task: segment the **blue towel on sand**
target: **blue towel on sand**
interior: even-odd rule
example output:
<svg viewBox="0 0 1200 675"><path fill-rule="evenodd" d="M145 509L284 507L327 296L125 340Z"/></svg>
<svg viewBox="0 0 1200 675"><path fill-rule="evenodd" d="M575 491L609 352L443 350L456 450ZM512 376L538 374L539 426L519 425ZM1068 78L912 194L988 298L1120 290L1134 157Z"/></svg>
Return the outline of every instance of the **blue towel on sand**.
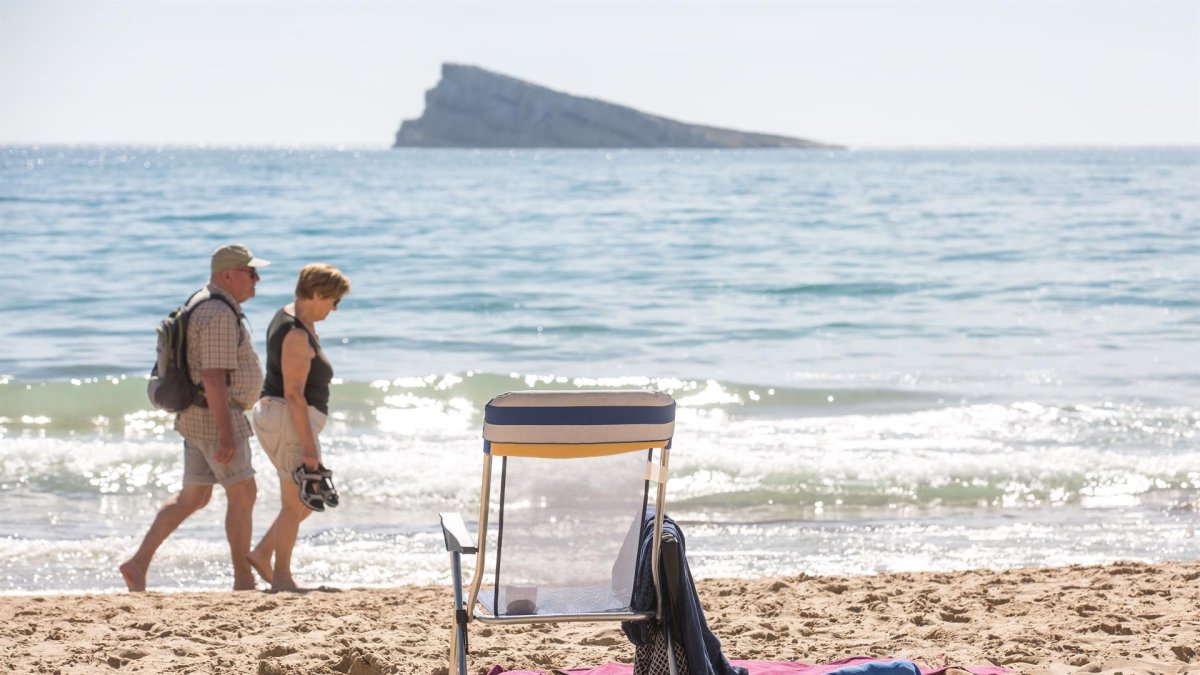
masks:
<svg viewBox="0 0 1200 675"><path fill-rule="evenodd" d="M825 675L921 675L921 671L914 662L903 660L895 660L891 661L876 661L854 666L848 666L828 673Z"/></svg>

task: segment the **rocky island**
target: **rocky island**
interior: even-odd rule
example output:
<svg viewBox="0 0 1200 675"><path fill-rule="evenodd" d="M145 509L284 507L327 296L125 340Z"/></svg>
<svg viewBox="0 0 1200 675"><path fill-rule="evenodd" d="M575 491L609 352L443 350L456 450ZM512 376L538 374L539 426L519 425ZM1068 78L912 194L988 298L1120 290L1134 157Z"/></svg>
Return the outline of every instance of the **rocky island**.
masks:
<svg viewBox="0 0 1200 675"><path fill-rule="evenodd" d="M393 147L552 148L794 148L826 149L839 147L799 138L747 132L690 124L644 113L634 109L594 99L570 95L473 66L443 63L441 81L425 94L426 108L420 118L402 122Z"/></svg>

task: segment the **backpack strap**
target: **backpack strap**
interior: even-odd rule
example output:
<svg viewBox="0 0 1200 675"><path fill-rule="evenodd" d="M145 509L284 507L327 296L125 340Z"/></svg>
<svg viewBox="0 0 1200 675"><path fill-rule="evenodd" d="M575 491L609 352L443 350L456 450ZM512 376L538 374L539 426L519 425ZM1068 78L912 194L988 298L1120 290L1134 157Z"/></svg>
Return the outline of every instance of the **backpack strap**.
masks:
<svg viewBox="0 0 1200 675"><path fill-rule="evenodd" d="M242 321L246 320L245 315L237 310L231 301L222 295L209 292L205 289L200 289L187 300L184 306L181 329L184 336L182 342L186 345L182 348L185 354L188 329L192 311L201 305L212 300L217 300L223 303L236 315L240 329ZM194 405L207 408L208 404L205 395L203 383L200 383ZM238 347L242 344L244 337L243 332L239 330L237 340ZM226 372L226 385L230 386L232 382L232 374ZM207 292L209 296L196 300L197 296ZM190 379L190 370L188 375Z"/></svg>
<svg viewBox="0 0 1200 675"><path fill-rule="evenodd" d="M196 296L207 291L207 289L202 289L191 295L185 305L186 321L190 323L190 316L192 311L201 305L211 300L218 300L227 306L235 315L240 325L242 321L246 321L246 316L242 313L238 311L230 300L222 295L216 295L209 293L208 297L203 298L192 304ZM243 333L239 331L237 340L239 347L244 339Z"/></svg>

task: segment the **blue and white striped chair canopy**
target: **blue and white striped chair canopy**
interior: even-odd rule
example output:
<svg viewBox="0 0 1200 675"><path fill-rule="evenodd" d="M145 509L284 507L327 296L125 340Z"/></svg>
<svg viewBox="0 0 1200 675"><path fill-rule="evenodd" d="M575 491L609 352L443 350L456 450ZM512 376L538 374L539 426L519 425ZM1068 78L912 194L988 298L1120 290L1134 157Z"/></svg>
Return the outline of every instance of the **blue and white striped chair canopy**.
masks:
<svg viewBox="0 0 1200 675"><path fill-rule="evenodd" d="M486 452L501 456L556 458L594 457L669 446L674 431L675 401L667 393L640 390L575 391L542 390L509 392L493 398L485 407L483 434Z"/></svg>

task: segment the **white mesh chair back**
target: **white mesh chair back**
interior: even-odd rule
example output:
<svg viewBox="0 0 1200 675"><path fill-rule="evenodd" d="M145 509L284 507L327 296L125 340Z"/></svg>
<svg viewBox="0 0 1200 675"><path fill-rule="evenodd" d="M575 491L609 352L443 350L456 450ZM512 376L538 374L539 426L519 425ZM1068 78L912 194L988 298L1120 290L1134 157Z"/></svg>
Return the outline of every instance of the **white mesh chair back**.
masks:
<svg viewBox="0 0 1200 675"><path fill-rule="evenodd" d="M551 616L629 612L637 555L647 510L655 505L647 468L655 449L668 448L674 428L674 400L660 392L632 391L512 392L493 399L485 408L485 450L500 461L500 469L492 469L491 501L496 524L493 560L477 599L492 616Z"/></svg>

